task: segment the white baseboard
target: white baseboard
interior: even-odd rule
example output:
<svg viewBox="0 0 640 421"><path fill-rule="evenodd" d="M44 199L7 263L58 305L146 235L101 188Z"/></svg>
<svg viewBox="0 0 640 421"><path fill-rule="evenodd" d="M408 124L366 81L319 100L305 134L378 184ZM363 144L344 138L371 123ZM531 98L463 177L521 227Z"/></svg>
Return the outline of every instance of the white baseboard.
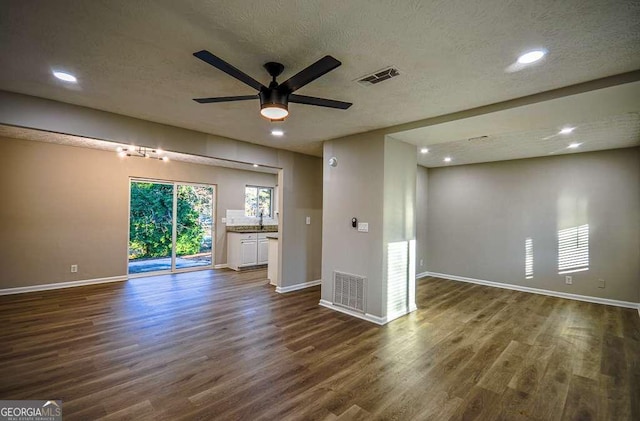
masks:
<svg viewBox="0 0 640 421"><path fill-rule="evenodd" d="M228 264L224 263L226 264L218 264L214 265L214 269L221 269L228 268Z"/></svg>
<svg viewBox="0 0 640 421"><path fill-rule="evenodd" d="M429 276L470 283L478 284L487 286L519 291L575 300L620 307L638 309L640 315L640 303L630 302L597 297L574 294L549 290L516 285L497 282L464 277L455 275L446 274L431 272L425 272Z"/></svg>
<svg viewBox="0 0 640 421"><path fill-rule="evenodd" d="M379 325L383 325L387 323L386 318L381 317L369 314L353 311L343 307L337 306L327 300L321 299L319 305L335 311L339 312L374 323Z"/></svg>
<svg viewBox="0 0 640 421"><path fill-rule="evenodd" d="M419 279L429 276L429 272L426 271L418 274L416 274L416 279Z"/></svg>
<svg viewBox="0 0 640 421"><path fill-rule="evenodd" d="M125 281L128 279L126 275L122 276L119 276L73 281L55 283L12 288L0 289L0 295L7 295L41 291L59 289L82 286L106 283Z"/></svg>
<svg viewBox="0 0 640 421"><path fill-rule="evenodd" d="M278 293L286 293L303 289L315 286L320 285L322 281L320 280L313 280L315 281L311 281L303 283L287 286L283 287L277 286L275 290Z"/></svg>

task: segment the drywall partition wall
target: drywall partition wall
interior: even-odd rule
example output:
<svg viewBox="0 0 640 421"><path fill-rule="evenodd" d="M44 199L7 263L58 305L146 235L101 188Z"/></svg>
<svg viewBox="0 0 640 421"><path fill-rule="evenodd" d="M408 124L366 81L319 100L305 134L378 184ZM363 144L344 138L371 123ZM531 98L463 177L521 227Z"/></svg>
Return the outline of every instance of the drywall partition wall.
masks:
<svg viewBox="0 0 640 421"><path fill-rule="evenodd" d="M322 160L314 157L298 154L287 154L285 169L281 171L281 180L278 184L282 187L282 193L278 198L282 197L281 218L285 217L295 222L287 226L286 234L280 236L279 247L279 252L283 253L286 249L289 264L284 267L279 266L279 279L288 281L285 283L281 281L281 287L290 286L321 279L322 243L322 217L323 209L322 202L323 198L322 173ZM306 223L306 217L310 218L309 224Z"/></svg>
<svg viewBox="0 0 640 421"><path fill-rule="evenodd" d="M429 170L425 167L418 165L416 176L416 273L418 276L428 270L426 265L427 259L427 231L428 187L428 178Z"/></svg>
<svg viewBox="0 0 640 421"><path fill-rule="evenodd" d="M334 271L367 277L367 293L365 297L365 313L381 318L385 316L383 309L383 281L382 277L383 245L384 135L364 134L337 140L324 142L323 182L322 273L322 299L334 303L333 278ZM351 225L352 218L356 218L359 222L368 223L368 232L360 232ZM337 166L331 167L328 162L331 157L337 158Z"/></svg>
<svg viewBox="0 0 640 421"><path fill-rule="evenodd" d="M417 165L416 146L387 137L384 143L384 182L383 205L383 306L386 322L398 317L415 309L415 269L416 177Z"/></svg>
<svg viewBox="0 0 640 421"><path fill-rule="evenodd" d="M276 175L173 161L166 163L160 161L131 158L123 159L111 152L22 140L0 138L0 176L2 180L0 193L4 199L0 211L0 231L2 239L2 251L0 255L0 289L70 281L126 276L127 272L129 177L213 184L217 184L215 264L226 263L226 238L225 225L219 222L228 208L236 209L244 206L244 189L247 184L276 186ZM70 264L78 264L78 273L70 273Z"/></svg>
<svg viewBox="0 0 640 421"><path fill-rule="evenodd" d="M302 165L293 165L301 162L314 161L321 162L318 158L203 133L78 106L4 91L0 91L0 124L18 126L119 142L133 143L145 146L160 147L166 150L267 165L282 168L286 179L296 179L298 171L312 171ZM308 197L309 187L299 181L292 189L282 185L284 192L284 204L280 211L279 223L282 237L288 240L281 242L280 258L283 271L281 287L300 284L318 278L306 278L309 273L320 273L320 240L311 247L307 245L310 238L304 230L305 220L297 219L299 202L298 197ZM322 191L313 191L316 196L314 203L321 203ZM296 255L304 257L296 259L288 257ZM320 208L313 208L317 213ZM301 179L308 180L308 176Z"/></svg>
<svg viewBox="0 0 640 421"><path fill-rule="evenodd" d="M640 302L639 278L640 270L640 148L623 149L482 164L429 169L427 219L427 269L432 272L562 292L632 302ZM569 245L585 248L585 238L578 238L577 229L588 225L588 270L559 275L559 235L566 235L571 229L576 230ZM530 238L533 261L531 279L526 276L526 243ZM565 283L566 275L572 276L572 286ZM605 288L599 288L599 279L605 280Z"/></svg>

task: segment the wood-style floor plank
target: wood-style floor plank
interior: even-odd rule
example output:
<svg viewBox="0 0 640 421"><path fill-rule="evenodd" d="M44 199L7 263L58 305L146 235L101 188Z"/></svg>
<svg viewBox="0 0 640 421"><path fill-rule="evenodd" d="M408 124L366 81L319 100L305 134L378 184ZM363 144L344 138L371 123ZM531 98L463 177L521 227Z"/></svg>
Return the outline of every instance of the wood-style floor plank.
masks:
<svg viewBox="0 0 640 421"><path fill-rule="evenodd" d="M426 277L418 282L417 311L381 327L319 306L319 286L281 296L267 283L265 270L243 271L215 270L136 279L124 282L0 297L0 399L62 399L65 420L195 420L199 419L320 420L456 420L460 419L513 420L640 420L640 319L636 311Z"/></svg>

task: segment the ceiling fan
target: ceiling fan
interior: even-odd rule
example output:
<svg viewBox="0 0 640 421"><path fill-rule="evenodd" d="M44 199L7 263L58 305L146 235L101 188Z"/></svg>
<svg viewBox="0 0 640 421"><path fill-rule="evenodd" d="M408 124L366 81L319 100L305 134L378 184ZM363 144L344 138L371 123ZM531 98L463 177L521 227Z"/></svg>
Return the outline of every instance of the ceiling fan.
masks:
<svg viewBox="0 0 640 421"><path fill-rule="evenodd" d="M288 103L294 103L312 105L340 109L348 109L352 103L294 94L299 89L341 65L340 61L328 55L314 63L280 84L276 82L276 78L283 72L284 68L282 64L274 62L265 63L264 67L273 79L267 87L225 61L205 49L192 54L196 57L259 91L258 94L252 95L204 98L197 98L193 100L199 103L212 103L260 99L260 112L263 117L273 121L283 120L289 115Z"/></svg>

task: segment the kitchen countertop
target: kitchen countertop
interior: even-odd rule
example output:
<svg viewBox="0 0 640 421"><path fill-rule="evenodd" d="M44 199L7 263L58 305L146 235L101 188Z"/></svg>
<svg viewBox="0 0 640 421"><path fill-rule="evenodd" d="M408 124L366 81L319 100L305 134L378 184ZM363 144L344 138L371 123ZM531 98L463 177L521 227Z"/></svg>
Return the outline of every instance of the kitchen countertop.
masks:
<svg viewBox="0 0 640 421"><path fill-rule="evenodd" d="M278 225L272 226L264 226L262 230L257 226L237 226L227 227L226 231L229 233L263 233L278 232Z"/></svg>

